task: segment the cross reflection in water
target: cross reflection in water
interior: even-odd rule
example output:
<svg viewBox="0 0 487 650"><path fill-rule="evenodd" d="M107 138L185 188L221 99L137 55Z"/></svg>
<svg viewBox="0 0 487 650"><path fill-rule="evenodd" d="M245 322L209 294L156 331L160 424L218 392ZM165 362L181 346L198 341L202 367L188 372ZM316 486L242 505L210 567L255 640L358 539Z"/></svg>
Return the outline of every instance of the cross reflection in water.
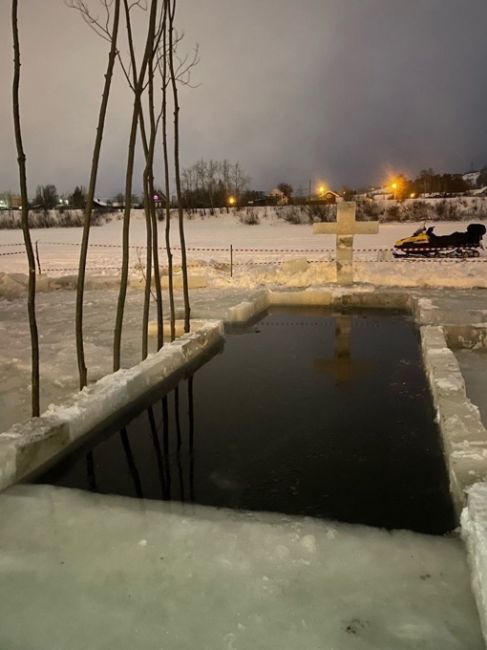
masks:
<svg viewBox="0 0 487 650"><path fill-rule="evenodd" d="M335 317L335 354L333 359L327 358L318 358L313 361L313 369L320 373L328 373L334 376L336 385L343 384L352 380L363 376L371 371L373 366L371 362L353 358L351 348L352 315L338 314Z"/></svg>

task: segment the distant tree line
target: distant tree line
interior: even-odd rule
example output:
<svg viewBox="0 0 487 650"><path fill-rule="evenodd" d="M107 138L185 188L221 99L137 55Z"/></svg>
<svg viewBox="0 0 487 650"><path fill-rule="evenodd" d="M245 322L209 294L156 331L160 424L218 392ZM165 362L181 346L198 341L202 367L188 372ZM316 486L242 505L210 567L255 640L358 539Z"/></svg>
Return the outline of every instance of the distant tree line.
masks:
<svg viewBox="0 0 487 650"><path fill-rule="evenodd" d="M437 173L430 167L421 171L417 177L413 180L408 179L403 175L399 175L395 180L393 193L398 200L403 200L412 196L427 195L434 195L442 197L449 195L462 194L471 190L473 186L465 179L463 174ZM479 175L475 187L483 187L487 185L487 167L483 167L480 171Z"/></svg>
<svg viewBox="0 0 487 650"><path fill-rule="evenodd" d="M35 197L29 202L29 206L33 209L48 210L66 208L84 210L86 206L87 191L83 185L76 186L72 193L68 194L60 194L54 184L38 185L37 187ZM108 206L113 205L117 207L123 207L125 203L125 195L120 192L109 199L103 200ZM140 208L143 207L143 200L137 194L132 194L131 199L132 207ZM156 194L159 193L161 199L165 199L164 194L161 190L156 190Z"/></svg>
<svg viewBox="0 0 487 650"><path fill-rule="evenodd" d="M250 177L245 172L239 162L231 163L227 160L219 161L201 159L192 166L182 170L181 174L184 208L191 211L200 208L208 208L212 214L215 208L229 207L231 198L237 206L259 203L271 204L279 202L276 190L268 194L250 188ZM421 171L415 179L408 179L402 174L395 179L396 188L395 193L397 199L404 200L412 195L429 194L440 195L461 194L473 188L464 178L462 174L436 173L431 167ZM35 197L30 203L30 208L48 210L65 207L73 209L85 209L87 192L83 185L76 186L71 194L60 194L54 184L37 185ZM305 203L309 197L294 196L293 186L286 182L281 182L275 187L288 203ZM125 202L125 194L120 192L105 201L109 205L113 204L117 207L123 207ZM475 186L478 188L487 186L487 165L481 169ZM346 200L351 200L354 194L365 192L344 187L340 191ZM131 201L132 207L143 208L143 199L132 193ZM156 187L154 194L164 200L164 192Z"/></svg>
<svg viewBox="0 0 487 650"><path fill-rule="evenodd" d="M464 178L462 174L450 174L446 173L442 174L436 173L430 168L421 171L417 178L409 182L410 193L421 194L459 194L465 192L469 189L469 185Z"/></svg>
<svg viewBox="0 0 487 650"><path fill-rule="evenodd" d="M246 194L249 190L250 178L244 171L239 162L232 163L226 159L222 161L211 160L207 161L202 158L190 167L182 170L181 176L183 204L186 209L191 211L197 208L209 208L211 215L215 209L231 205L240 206L247 198Z"/></svg>

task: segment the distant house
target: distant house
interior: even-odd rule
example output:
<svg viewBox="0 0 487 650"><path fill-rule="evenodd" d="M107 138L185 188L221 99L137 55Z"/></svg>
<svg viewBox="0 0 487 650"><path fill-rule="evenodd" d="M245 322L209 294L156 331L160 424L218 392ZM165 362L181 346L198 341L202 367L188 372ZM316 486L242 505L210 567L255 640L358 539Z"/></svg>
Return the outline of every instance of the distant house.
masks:
<svg viewBox="0 0 487 650"><path fill-rule="evenodd" d="M343 201L343 197L339 194L333 191L329 190L324 193L323 197L321 197L324 202L328 204L334 204Z"/></svg>
<svg viewBox="0 0 487 650"><path fill-rule="evenodd" d="M289 203L289 199L280 189L276 188L273 188L269 193L269 197L274 204L279 205L286 205Z"/></svg>
<svg viewBox="0 0 487 650"><path fill-rule="evenodd" d="M329 190L314 198L309 199L306 204L315 205L333 205L340 202L344 200L343 196L331 190Z"/></svg>

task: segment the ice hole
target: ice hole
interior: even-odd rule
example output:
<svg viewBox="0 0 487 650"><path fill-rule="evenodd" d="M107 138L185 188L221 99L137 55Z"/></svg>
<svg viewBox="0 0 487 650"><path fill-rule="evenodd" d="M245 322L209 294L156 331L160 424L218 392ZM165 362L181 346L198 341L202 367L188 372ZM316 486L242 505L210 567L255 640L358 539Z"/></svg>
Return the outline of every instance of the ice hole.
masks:
<svg viewBox="0 0 487 650"><path fill-rule="evenodd" d="M131 418L115 431L108 431L40 477L39 482L112 494L196 503L204 505L309 516L392 529L405 529L439 535L455 528L441 443L423 367L417 328L406 314L384 310L333 312L321 309L293 310L273 309L263 320L228 335L223 354L217 355L165 396L160 395L152 406Z"/></svg>

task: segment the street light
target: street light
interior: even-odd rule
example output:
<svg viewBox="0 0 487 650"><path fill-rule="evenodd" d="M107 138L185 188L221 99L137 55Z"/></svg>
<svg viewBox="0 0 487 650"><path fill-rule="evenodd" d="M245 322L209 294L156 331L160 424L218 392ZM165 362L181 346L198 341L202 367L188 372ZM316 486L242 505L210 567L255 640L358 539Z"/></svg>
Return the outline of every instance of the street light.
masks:
<svg viewBox="0 0 487 650"><path fill-rule="evenodd" d="M234 196L230 196L228 199L228 203L230 206L234 206L236 202L236 198Z"/></svg>
<svg viewBox="0 0 487 650"><path fill-rule="evenodd" d="M324 184L320 184L317 189L318 189L318 196L322 199L324 196L326 191L326 187Z"/></svg>

